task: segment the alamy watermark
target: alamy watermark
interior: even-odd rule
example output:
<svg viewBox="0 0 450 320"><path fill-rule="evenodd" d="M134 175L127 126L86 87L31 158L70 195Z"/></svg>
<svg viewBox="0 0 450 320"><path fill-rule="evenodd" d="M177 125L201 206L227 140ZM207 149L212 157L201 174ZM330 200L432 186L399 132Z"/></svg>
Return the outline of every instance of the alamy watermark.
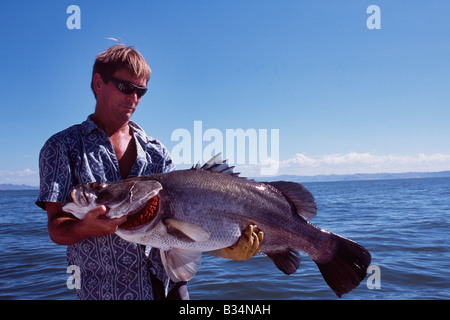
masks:
<svg viewBox="0 0 450 320"><path fill-rule="evenodd" d="M366 285L368 289L372 290L373 289L381 289L381 270L379 266L375 265L370 265L367 270L367 274L368 276L366 281ZM79 266L75 265L71 265L67 267L66 273L70 274L66 281L67 288L71 290L74 289L81 289L81 274Z"/></svg>
<svg viewBox="0 0 450 320"><path fill-rule="evenodd" d="M367 288L372 290L373 289L381 289L381 270L379 266L375 265L370 265L367 270L368 277L366 283Z"/></svg>
<svg viewBox="0 0 450 320"><path fill-rule="evenodd" d="M368 14L372 14L367 18L366 23L366 25L369 30L380 29L381 29L381 10L379 6L375 5L371 5L367 8L366 13Z"/></svg>
<svg viewBox="0 0 450 320"><path fill-rule="evenodd" d="M260 166L260 175L274 175L278 173L279 165L279 129L258 129L250 128L245 130L241 128L233 129L225 129L225 132L215 128L211 128L204 130L202 121L194 121L193 128L191 131L184 128L179 128L174 130L171 135L171 141L179 142L171 149L171 154L175 164L188 164L203 163L207 161L217 154L222 153L223 159L232 165L255 165Z"/></svg>
<svg viewBox="0 0 450 320"><path fill-rule="evenodd" d="M66 25L69 30L77 29L81 29L81 8L77 5L71 5L66 8L66 13L71 15L66 19ZM377 5L371 5L366 9L366 13L371 15L366 19L366 25L369 30L381 29L381 8Z"/></svg>
<svg viewBox="0 0 450 320"><path fill-rule="evenodd" d="M77 29L81 29L81 10L79 6L75 5L71 5L67 7L66 12L66 13L71 15L66 19L66 25L69 30Z"/></svg>
<svg viewBox="0 0 450 320"><path fill-rule="evenodd" d="M75 265L70 265L65 272L71 275L67 278L66 283L68 289L81 289L81 274L79 266Z"/></svg>
<svg viewBox="0 0 450 320"><path fill-rule="evenodd" d="M69 30L81 29L81 8L77 5L71 5L66 8L66 13L71 15L66 19L66 25ZM369 30L381 29L381 8L377 5L371 5L366 9L366 13L371 15L366 19L366 25Z"/></svg>

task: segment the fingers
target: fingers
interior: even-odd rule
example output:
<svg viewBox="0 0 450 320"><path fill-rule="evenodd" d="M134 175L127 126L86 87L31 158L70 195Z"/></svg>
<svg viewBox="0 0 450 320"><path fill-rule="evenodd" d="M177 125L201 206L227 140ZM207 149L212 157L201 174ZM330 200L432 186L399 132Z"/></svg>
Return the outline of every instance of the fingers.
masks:
<svg viewBox="0 0 450 320"><path fill-rule="evenodd" d="M110 219L113 220L117 225L118 226L119 226L124 223L126 222L127 218L126 214L125 216L123 216L118 218L114 218Z"/></svg>
<svg viewBox="0 0 450 320"><path fill-rule="evenodd" d="M127 216L123 216L118 218L112 218L106 217L106 215L109 211L109 210L106 206L102 205L90 210L88 214L89 216L90 214L91 220L95 220L94 224L100 224L104 226L100 229L110 230L111 233L115 232L121 224L122 224L127 220Z"/></svg>
<svg viewBox="0 0 450 320"><path fill-rule="evenodd" d="M244 233L242 235L246 241L247 240L249 242L253 242L253 236L254 230L256 226L254 225L249 225L244 231Z"/></svg>
<svg viewBox="0 0 450 320"><path fill-rule="evenodd" d="M105 205L102 205L90 210L88 214L90 214L96 217L98 217L103 216L107 214L108 210Z"/></svg>
<svg viewBox="0 0 450 320"><path fill-rule="evenodd" d="M263 232L258 230L257 236L260 243L261 244L264 238L264 234Z"/></svg>
<svg viewBox="0 0 450 320"><path fill-rule="evenodd" d="M236 260L247 260L256 255L260 250L261 243L263 239L264 235L255 225L249 225L244 231L239 239L235 244L230 247L222 248L219 253L220 257Z"/></svg>
<svg viewBox="0 0 450 320"><path fill-rule="evenodd" d="M256 225L250 225L250 227L246 229L252 232L251 233L250 247L247 254L248 258L250 258L254 256L259 252L260 248L264 235L257 227Z"/></svg>

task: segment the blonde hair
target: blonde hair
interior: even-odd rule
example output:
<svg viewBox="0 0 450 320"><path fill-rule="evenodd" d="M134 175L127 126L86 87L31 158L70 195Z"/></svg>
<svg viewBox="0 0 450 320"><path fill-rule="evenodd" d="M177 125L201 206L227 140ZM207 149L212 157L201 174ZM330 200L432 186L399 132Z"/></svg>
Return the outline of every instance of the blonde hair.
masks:
<svg viewBox="0 0 450 320"><path fill-rule="evenodd" d="M96 96L93 84L93 78L96 73L100 74L104 82L107 83L116 71L122 70L126 70L133 76L139 79L144 79L148 82L151 74L151 70L148 64L142 55L132 46L125 46L124 44L118 43L97 55L93 68L91 84L91 88Z"/></svg>

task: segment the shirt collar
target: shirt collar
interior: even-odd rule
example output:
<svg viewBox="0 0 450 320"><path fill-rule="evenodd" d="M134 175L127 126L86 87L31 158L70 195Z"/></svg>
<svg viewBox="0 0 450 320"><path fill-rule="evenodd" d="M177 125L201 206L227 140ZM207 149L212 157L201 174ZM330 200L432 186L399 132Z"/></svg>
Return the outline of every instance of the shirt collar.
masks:
<svg viewBox="0 0 450 320"><path fill-rule="evenodd" d="M143 139L144 141L147 136L145 132L140 126L135 123L131 121L129 121L129 125L134 133L142 139Z"/></svg>
<svg viewBox="0 0 450 320"><path fill-rule="evenodd" d="M88 135L94 130L97 129L97 130L99 129L97 125L93 120L93 114L92 114L87 117L87 118L81 125L82 130L83 134Z"/></svg>
<svg viewBox="0 0 450 320"><path fill-rule="evenodd" d="M87 118L81 125L82 130L83 134L88 135L93 131L95 130L99 130L100 132L100 128L97 125L93 120L94 114L90 114ZM129 121L129 125L132 129L134 133L142 138L146 138L146 134L144 131L140 126L135 123L131 121Z"/></svg>

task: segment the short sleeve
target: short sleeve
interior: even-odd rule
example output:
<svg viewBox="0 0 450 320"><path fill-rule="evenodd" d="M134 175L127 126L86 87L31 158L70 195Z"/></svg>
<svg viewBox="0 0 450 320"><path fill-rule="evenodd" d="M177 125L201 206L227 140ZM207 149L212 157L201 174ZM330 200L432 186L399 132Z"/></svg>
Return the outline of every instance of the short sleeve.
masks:
<svg viewBox="0 0 450 320"><path fill-rule="evenodd" d="M162 144L161 145L162 151L162 155L164 159L163 173L168 173L166 172L174 171L176 168L175 164L174 164L171 156L169 152L166 147Z"/></svg>
<svg viewBox="0 0 450 320"><path fill-rule="evenodd" d="M41 150L39 158L40 186L40 192L36 204L40 207L45 210L45 202L54 202L63 204L67 202L71 187L72 187L72 175L69 156L67 149L63 143L54 136L47 141Z"/></svg>
<svg viewBox="0 0 450 320"><path fill-rule="evenodd" d="M138 152L136 161L136 165L132 171L132 176L139 176L153 174L166 173L175 170L175 166L169 152L165 146L158 140L146 135L145 132L134 124L135 136L138 146Z"/></svg>

